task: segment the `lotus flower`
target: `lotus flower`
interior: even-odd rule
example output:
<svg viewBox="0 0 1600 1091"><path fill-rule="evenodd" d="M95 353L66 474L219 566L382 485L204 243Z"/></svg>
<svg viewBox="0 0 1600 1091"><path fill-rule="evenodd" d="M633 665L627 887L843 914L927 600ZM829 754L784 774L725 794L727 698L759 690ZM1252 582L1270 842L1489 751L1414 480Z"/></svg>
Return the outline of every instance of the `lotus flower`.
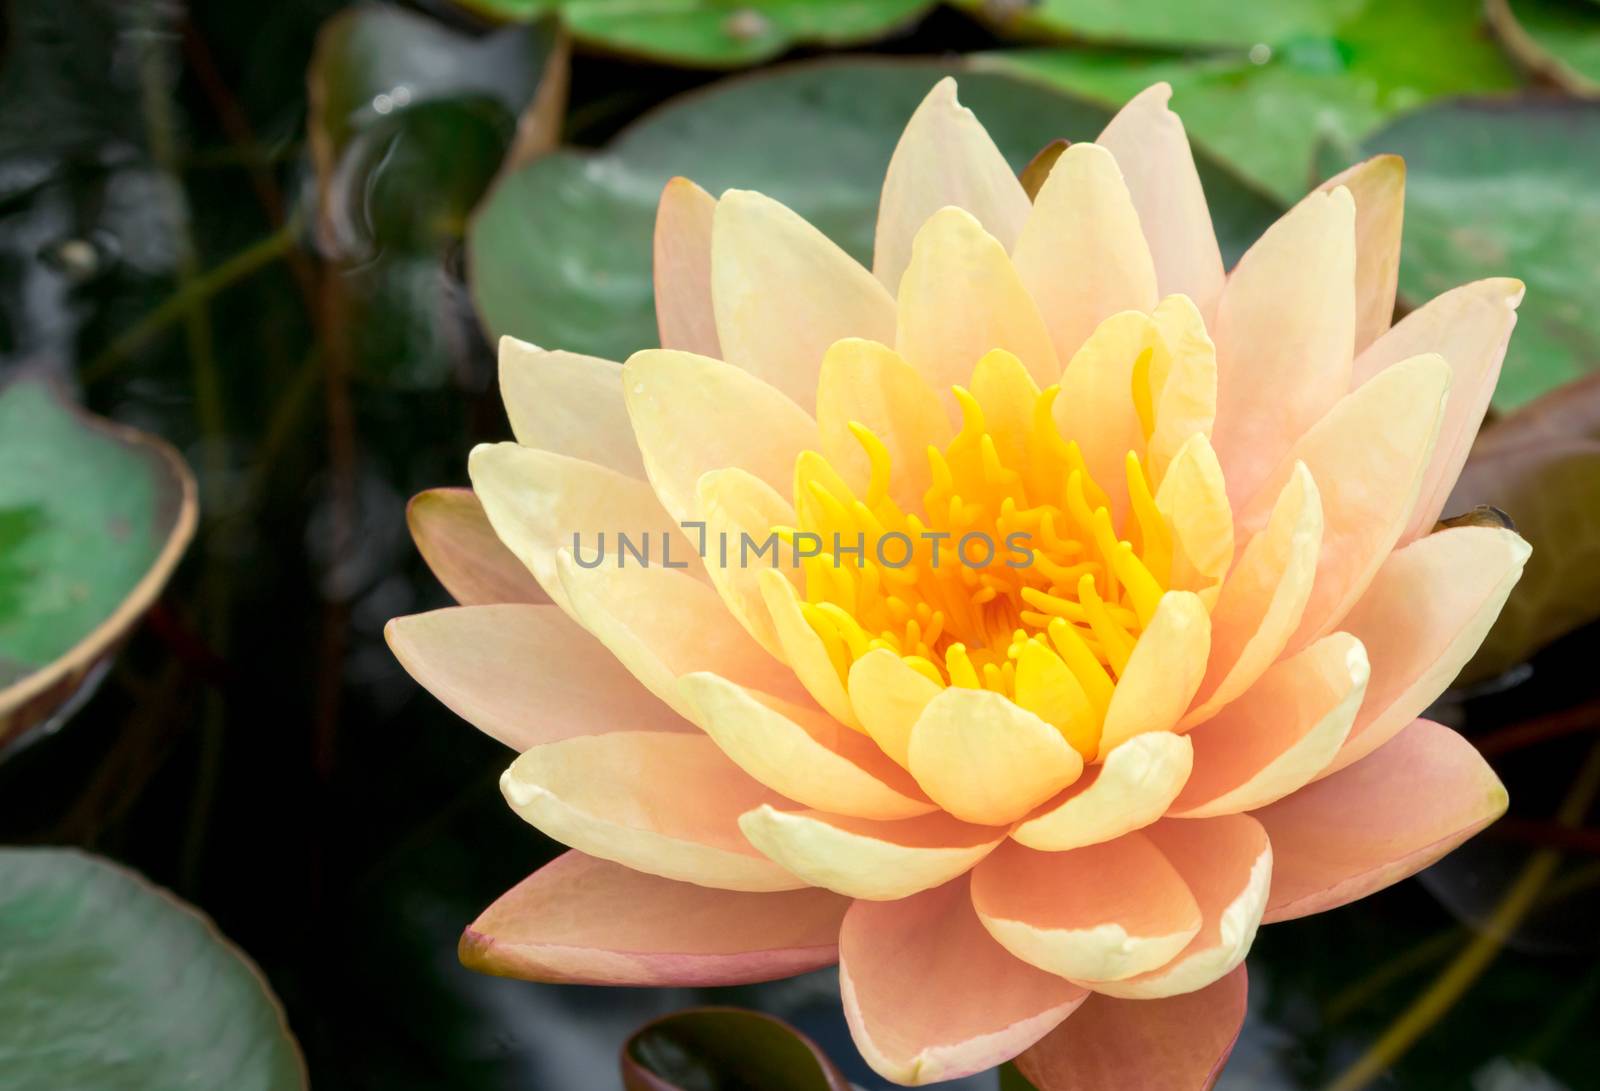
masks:
<svg viewBox="0 0 1600 1091"><path fill-rule="evenodd" d="M681 178L663 192L655 237L655 286L662 345L619 364L504 340L500 379L516 442L478 446L468 463L474 492L425 493L411 512L419 542L464 605L391 622L389 643L411 673L455 712L519 752L500 784L516 813L572 850L511 889L466 930L459 951L469 967L535 980L655 986L749 983L837 964L845 1013L861 1053L879 1073L905 1085L952 1078L1014 1058L1044 1087L1204 1087L1226 1058L1244 1012L1244 959L1259 925L1339 907L1425 867L1502 813L1507 794L1470 744L1420 715L1477 647L1522 570L1529 547L1499 525L1435 526L1493 390L1523 286L1489 279L1445 293L1393 326L1404 168L1394 156L1365 161L1305 197L1226 272L1185 135L1161 84L1128 103L1096 142L1066 147L1032 199L947 79L915 111L888 165L871 272L779 202L736 189L716 199Z"/></svg>

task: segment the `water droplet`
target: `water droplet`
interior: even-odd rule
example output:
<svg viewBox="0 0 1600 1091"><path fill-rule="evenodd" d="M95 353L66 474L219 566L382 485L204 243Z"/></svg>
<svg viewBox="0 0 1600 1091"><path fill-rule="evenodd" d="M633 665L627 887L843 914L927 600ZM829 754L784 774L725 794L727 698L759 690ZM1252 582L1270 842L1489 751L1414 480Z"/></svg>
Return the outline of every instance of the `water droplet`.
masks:
<svg viewBox="0 0 1600 1091"><path fill-rule="evenodd" d="M1248 53L1248 59L1255 65L1264 65L1271 60L1273 53L1272 47L1265 43L1257 43L1251 47Z"/></svg>
<svg viewBox="0 0 1600 1091"><path fill-rule="evenodd" d="M390 95L385 93L380 93L374 97L372 104L373 108L379 115L386 115L390 113L393 108L393 101Z"/></svg>

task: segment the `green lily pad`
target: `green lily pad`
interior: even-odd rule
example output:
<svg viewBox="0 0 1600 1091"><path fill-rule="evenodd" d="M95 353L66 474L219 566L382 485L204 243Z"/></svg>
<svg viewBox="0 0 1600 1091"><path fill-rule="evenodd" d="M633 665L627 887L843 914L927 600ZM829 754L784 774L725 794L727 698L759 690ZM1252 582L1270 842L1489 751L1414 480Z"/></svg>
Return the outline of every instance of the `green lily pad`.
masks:
<svg viewBox="0 0 1600 1091"><path fill-rule="evenodd" d="M457 0L463 6L495 19L524 20L559 13L565 27L578 41L604 49L665 62L704 67L732 67L765 61L799 45L838 47L873 41L913 22L933 5L933 0L643 0L621 3L616 0Z"/></svg>
<svg viewBox="0 0 1600 1091"><path fill-rule="evenodd" d="M1600 315L1592 305L1600 270L1600 103L1532 97L1514 100L1448 102L1407 115L1364 141L1362 155L1395 152L1407 159L1407 205L1399 288L1403 296L1418 303L1454 286L1486 276L1517 276L1528 284L1493 404L1506 411L1600 366Z"/></svg>
<svg viewBox="0 0 1600 1091"><path fill-rule="evenodd" d="M1044 49L991 54L983 63L1000 69L1029 73L1064 89L1110 105L1119 104L1153 83L1166 80L1174 89L1172 104L1195 141L1287 201L1296 199L1310 187L1317 144L1351 145L1399 113L1446 96L1511 89L1518 83L1512 66L1485 32L1479 7L1459 0L1418 0L1407 4L1357 3L1306 4L1297 25L1276 5L1233 5L1240 13L1276 12L1259 36L1233 37L1245 47L1202 56L1120 50ZM1217 44L1216 35L1230 36L1226 19L1203 31L1184 22L1183 46ZM1197 5L1163 5L1164 10L1193 14Z"/></svg>
<svg viewBox="0 0 1600 1091"><path fill-rule="evenodd" d="M178 454L159 439L80 412L42 380L23 378L0 390L0 743L43 721L59 707L156 599L192 535L196 517L196 489L192 475Z"/></svg>
<svg viewBox="0 0 1600 1091"><path fill-rule="evenodd" d="M850 1091L850 1083L813 1042L780 1019L743 1009L706 1007L675 1013L648 1023L633 1034L623 1048L620 1063L625 1091L712 1091L718 1089L760 1088L764 1091Z"/></svg>
<svg viewBox="0 0 1600 1091"><path fill-rule="evenodd" d="M1104 126L1110 112L1029 80L937 62L873 59L790 65L727 80L672 101L623 132L601 153L563 151L545 156L502 178L477 213L469 234L469 279L480 316L492 335L510 334L538 344L618 359L657 343L651 284L651 241L656 204L664 184L676 174L690 177L714 194L735 186L760 190L794 208L861 261L869 260L881 182L895 143L917 104L941 76L956 72L962 100L982 119L1015 169L1022 170L1038 150L1057 138L1090 139ZM1225 252L1236 257L1280 211L1276 202L1205 160L1200 167Z"/></svg>
<svg viewBox="0 0 1600 1091"><path fill-rule="evenodd" d="M297 1091L308 1086L303 1063L280 1006L255 967L195 909L111 862L70 849L0 849L0 1032L0 1068L5 1086L34 1091L141 1091L158 1088L168 1091Z"/></svg>
<svg viewBox="0 0 1600 1091"><path fill-rule="evenodd" d="M1240 3L1235 0L1189 0L1183 4L1165 0L1037 0L1021 3L997 3L992 0L952 0L957 5L985 19L1002 32L1019 36L1186 49L1248 48L1254 44L1279 42L1298 35L1331 34L1345 21L1361 12L1369 0L1279 0L1273 3Z"/></svg>
<svg viewBox="0 0 1600 1091"><path fill-rule="evenodd" d="M1509 53L1532 74L1549 80L1575 94L1593 97L1600 96L1600 8L1591 0L1486 0L1486 14L1498 37Z"/></svg>

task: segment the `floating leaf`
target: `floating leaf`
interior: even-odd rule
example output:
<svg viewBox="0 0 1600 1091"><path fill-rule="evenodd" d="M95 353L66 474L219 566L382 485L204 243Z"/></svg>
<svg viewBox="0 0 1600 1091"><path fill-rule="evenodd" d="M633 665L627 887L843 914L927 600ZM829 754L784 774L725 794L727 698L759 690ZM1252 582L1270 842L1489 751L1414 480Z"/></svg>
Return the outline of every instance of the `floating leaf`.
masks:
<svg viewBox="0 0 1600 1091"><path fill-rule="evenodd" d="M706 1007L672 1014L648 1023L633 1034L623 1048L620 1061L625 1091L740 1091L759 1088L763 1091L850 1091L850 1083L811 1040L779 1019L743 1009Z"/></svg>
<svg viewBox="0 0 1600 1091"><path fill-rule="evenodd" d="M1228 19L1202 20L1197 5L1161 5L1190 36L1175 38L1181 45L1234 44L1243 48L1200 56L1114 50L1054 49L1013 51L989 55L981 63L1028 74L1109 105L1120 104L1154 82L1167 81L1175 89L1172 102L1194 140L1286 200L1295 200L1309 188L1318 141L1350 146L1395 115L1444 96L1508 89L1516 85L1514 73L1495 43L1484 32L1478 6L1456 0L1421 0L1403 5L1374 0L1368 3L1304 4L1296 23L1277 5L1231 5L1240 13L1276 12L1257 35L1240 37L1228 29ZM1354 9L1342 18L1332 17L1340 9ZM1139 12L1118 9L1131 19Z"/></svg>
<svg viewBox="0 0 1600 1091"><path fill-rule="evenodd" d="M503 178L476 214L469 236L469 279L480 316L492 335L511 334L535 343L617 359L657 343L651 287L651 240L656 204L664 184L675 175L689 176L714 194L731 187L754 188L786 203L862 261L869 260L878 198L890 154L913 109L940 77L954 70L960 76L962 101L980 116L1015 169L1020 171L1041 148L1058 138L1093 139L1110 113L1032 81L935 62L876 59L790 65L727 80L669 103L625 131L602 153L562 151L544 157ZM1236 257L1279 212L1276 202L1204 161L1201 170L1225 252Z"/></svg>
<svg viewBox="0 0 1600 1091"><path fill-rule="evenodd" d="M173 570L194 531L197 504L195 480L181 458L162 440L78 411L42 380L22 377L0 391L0 743L47 719L75 690L151 605Z"/></svg>
<svg viewBox="0 0 1600 1091"><path fill-rule="evenodd" d="M0 849L0 1024L0 1066L6 1087L35 1089L160 1088L169 1091L294 1091L308 1086L303 1064L279 1005L253 965L196 910L111 862L70 849Z"/></svg>
<svg viewBox="0 0 1600 1091"><path fill-rule="evenodd" d="M1575 94L1600 97L1600 9L1590 0L1487 0L1485 10L1489 21L1503 45L1516 61L1533 75L1550 81Z"/></svg>
<svg viewBox="0 0 1600 1091"><path fill-rule="evenodd" d="M743 4L726 0L651 0L641 3L619 3L615 0L457 0L463 6L495 19L524 20L558 12L566 28L581 42L609 50L665 62L708 67L735 67L770 59L798 45L838 47L867 42L909 25L934 5L932 0L752 0Z"/></svg>
<svg viewBox="0 0 1600 1091"><path fill-rule="evenodd" d="M1177 5L1169 0L972 0L954 0L955 4L988 20L1000 31L1022 36L1174 48L1205 49L1248 48L1254 44L1278 42L1297 35L1331 35L1352 12L1359 12L1369 0L1278 0L1274 3L1243 4L1233 0L1192 0Z"/></svg>

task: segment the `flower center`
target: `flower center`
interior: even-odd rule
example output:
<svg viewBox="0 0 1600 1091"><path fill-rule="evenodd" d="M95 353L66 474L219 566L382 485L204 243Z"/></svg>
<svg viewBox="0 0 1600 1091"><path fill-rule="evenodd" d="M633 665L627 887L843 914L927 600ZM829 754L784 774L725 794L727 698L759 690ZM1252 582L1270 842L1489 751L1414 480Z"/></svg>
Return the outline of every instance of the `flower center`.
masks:
<svg viewBox="0 0 1600 1091"><path fill-rule="evenodd" d="M1015 357L997 349L981 360L968 387L953 387L962 427L946 446L925 448L929 481L918 511L906 511L890 497L895 468L883 440L858 422L849 426L868 456L871 472L864 496L858 496L821 454L807 450L795 465L796 528L778 528L797 548L803 534L822 542L821 552L803 559L804 615L844 680L853 661L878 648L889 649L936 684L998 691L1055 726L1076 749L1092 758L1113 690L1169 582L1172 552L1170 532L1155 505L1147 469L1132 450L1125 460L1127 512L1119 535L1108 494L1089 472L1077 443L1060 435L1052 409L1060 387L1040 391ZM1152 426L1148 376L1148 349L1135 366L1134 401L1147 436Z"/></svg>

